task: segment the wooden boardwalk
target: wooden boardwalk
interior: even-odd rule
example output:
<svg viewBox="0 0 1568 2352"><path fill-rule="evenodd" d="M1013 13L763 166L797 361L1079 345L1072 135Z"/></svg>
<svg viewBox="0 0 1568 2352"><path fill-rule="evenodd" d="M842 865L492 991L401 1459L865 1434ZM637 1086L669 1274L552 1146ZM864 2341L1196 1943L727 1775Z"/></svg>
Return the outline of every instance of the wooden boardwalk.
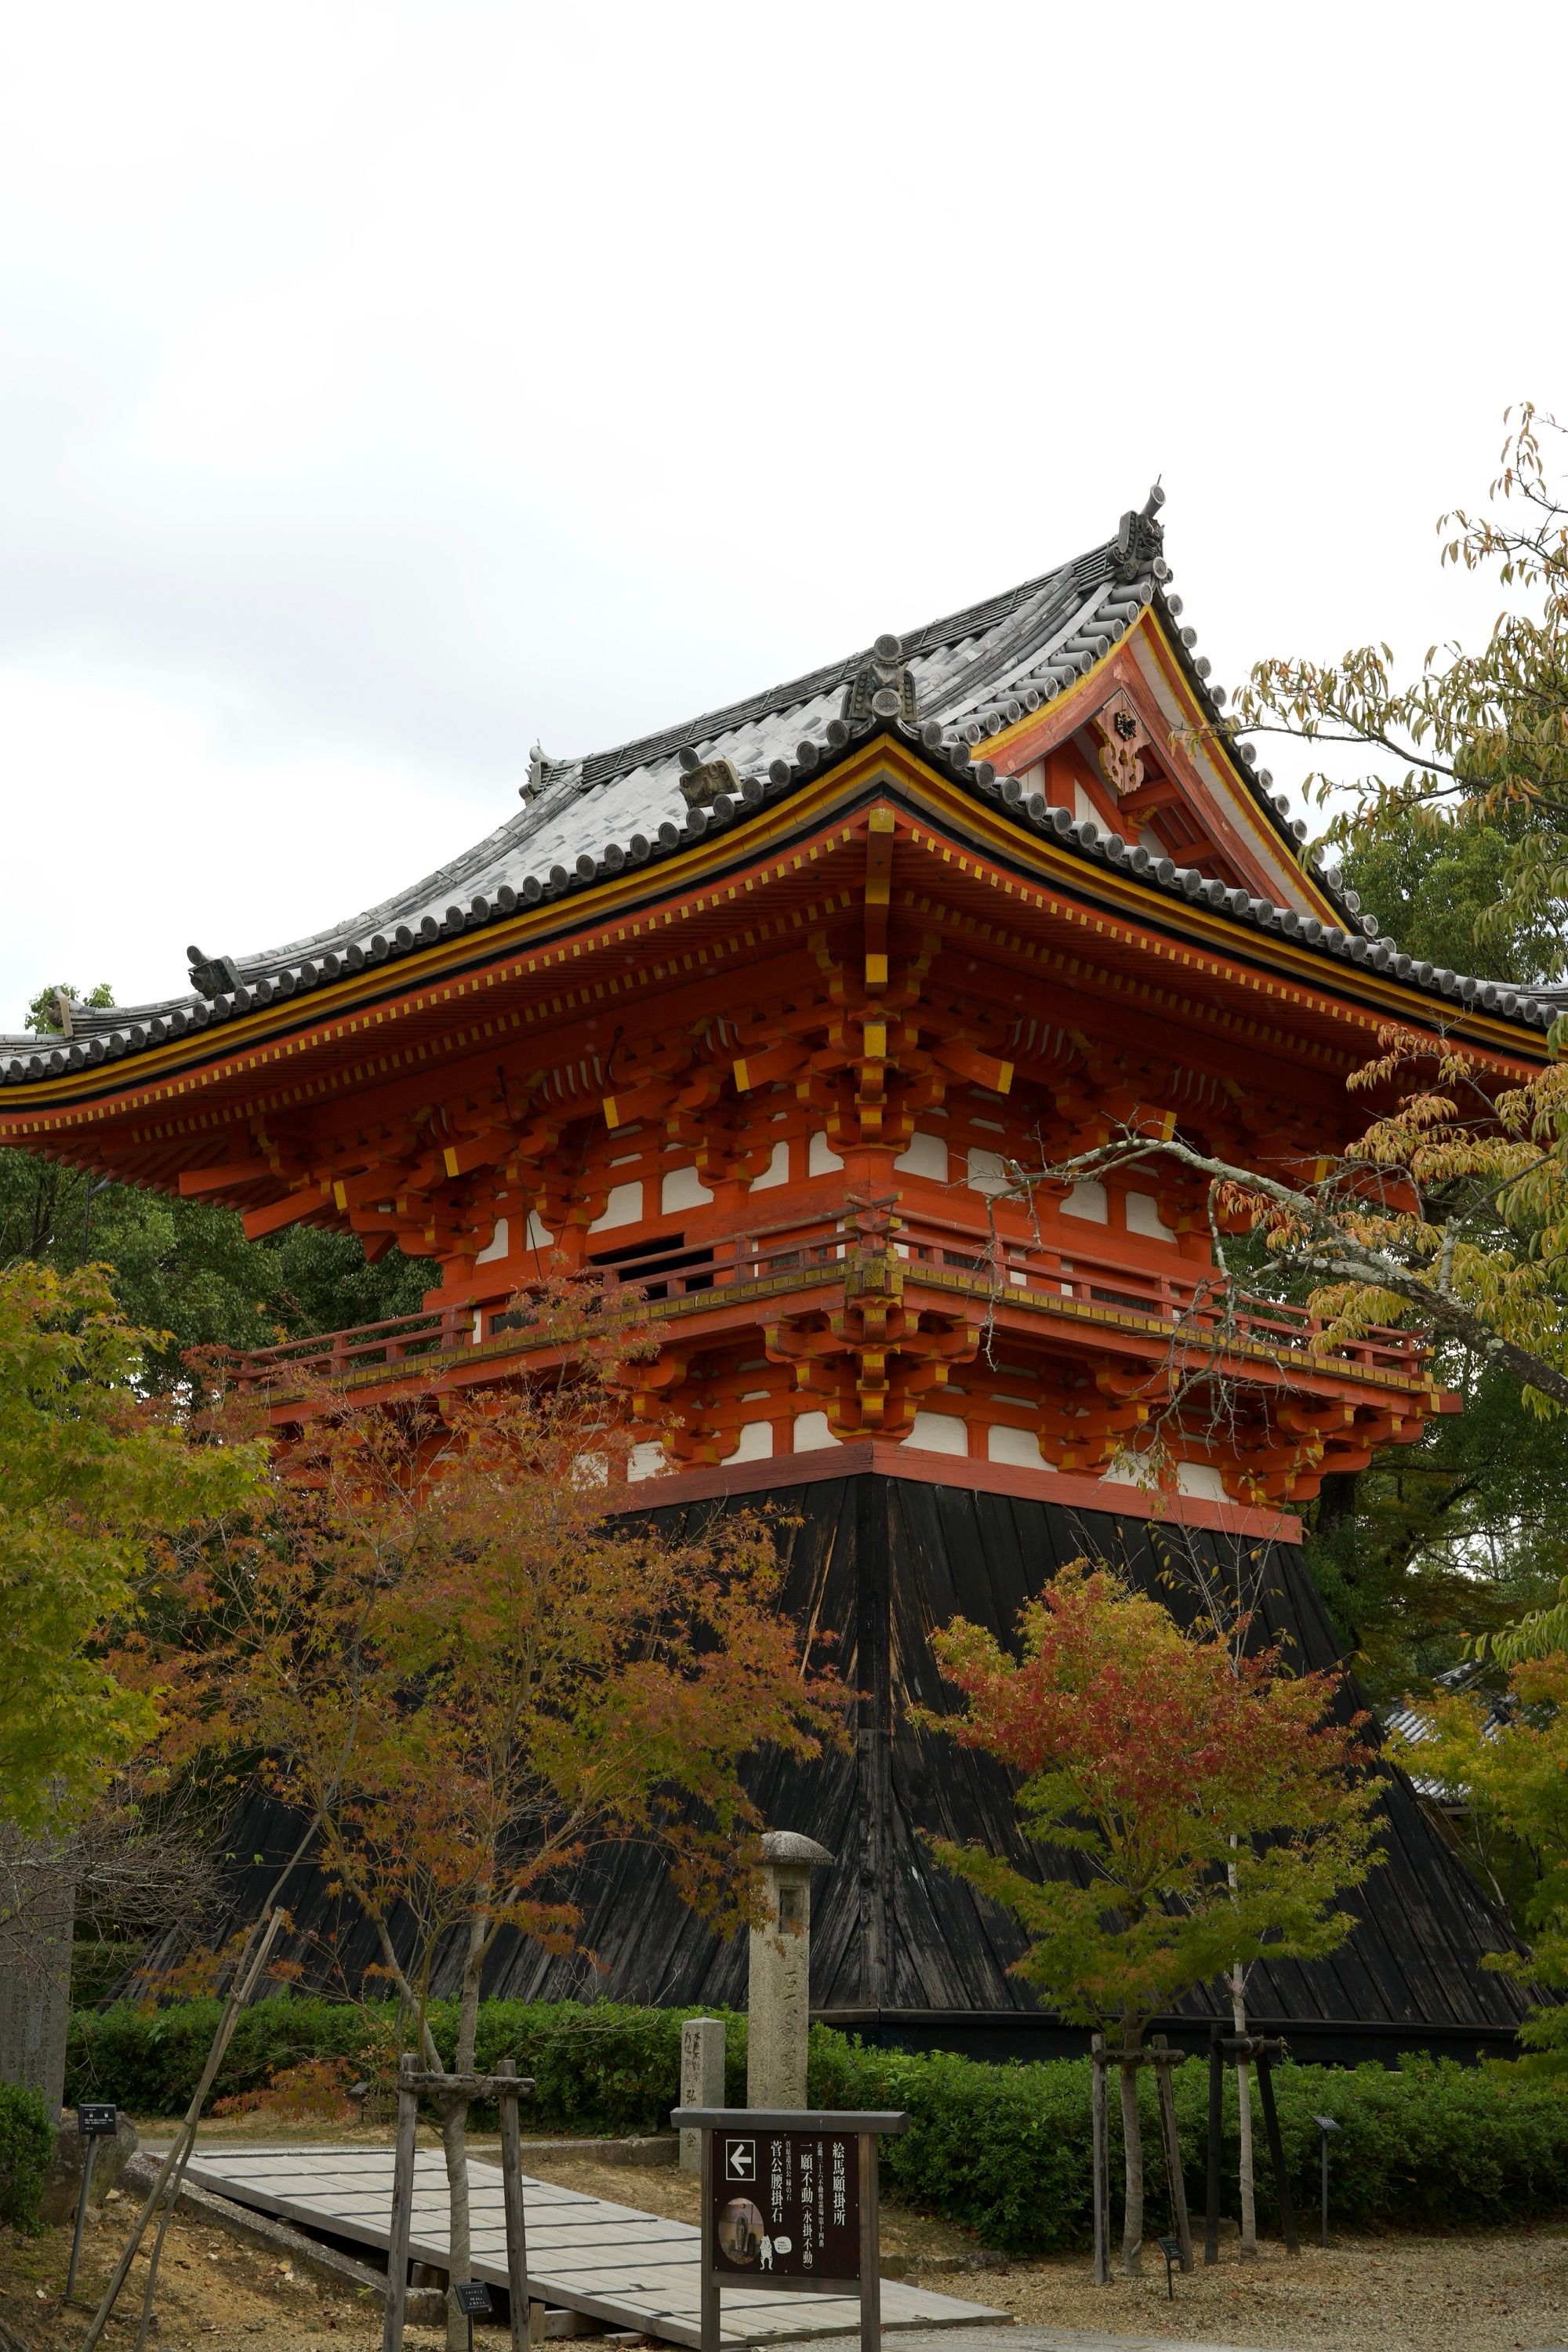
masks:
<svg viewBox="0 0 1568 2352"><path fill-rule="evenodd" d="M530 2286L534 2298L620 2329L633 2328L680 2346L699 2346L699 2231L692 2227L524 2175ZM393 2165L391 2149L249 2149L197 2151L186 2169L192 2184L291 2222L382 2250L388 2246ZM728 2345L763 2344L857 2332L859 2306L852 2298L796 2293L772 2294L764 2288L723 2292L723 2340ZM889 2330L1008 2324L1009 2314L885 2279L881 2287L882 2323ZM469 2158L473 2276L504 2289L507 2275L500 2167ZM410 2259L447 2270L448 2208L444 2160L438 2150L417 2151Z"/></svg>

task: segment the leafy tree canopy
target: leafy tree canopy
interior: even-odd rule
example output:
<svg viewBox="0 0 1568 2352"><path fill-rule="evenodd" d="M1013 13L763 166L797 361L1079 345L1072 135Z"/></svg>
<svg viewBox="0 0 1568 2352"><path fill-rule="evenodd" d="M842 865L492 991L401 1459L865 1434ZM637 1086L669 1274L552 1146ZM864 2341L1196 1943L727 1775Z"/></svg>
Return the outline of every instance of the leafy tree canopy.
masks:
<svg viewBox="0 0 1568 2352"><path fill-rule="evenodd" d="M103 1646L115 1625L134 1616L152 1551L194 1521L207 1519L245 1500L261 1472L258 1447L193 1444L172 1400L148 1400L142 1388L146 1340L120 1311L99 1268L66 1274L28 1263L0 1273L0 1818L28 1831L78 1813L121 1761L147 1739L158 1717L150 1696L129 1690L110 1667Z"/></svg>
<svg viewBox="0 0 1568 2352"><path fill-rule="evenodd" d="M1335 1948L1352 1922L1335 1907L1340 1892L1363 1879L1373 1860L1375 1785L1352 1769L1363 1759L1354 1729L1333 1719L1334 1678L1285 1675L1274 1653L1246 1654L1184 1632L1161 1602L1132 1591L1106 1569L1080 1561L1062 1571L1020 1618L1021 1657L1016 1659L985 1630L959 1618L933 1639L938 1664L966 1702L959 1718L923 1717L967 1747L992 1754L1019 1776L1017 1805L1026 1836L1044 1852L1077 1857L1077 1875L1032 1877L998 1854L939 1842L938 1858L1017 1916L1032 1940L1017 1969L1069 2019L1114 2027L1124 2046L1136 2048L1148 2020L1234 1963L1261 1957L1315 1957Z"/></svg>
<svg viewBox="0 0 1568 2352"><path fill-rule="evenodd" d="M1489 513L1478 517L1459 509L1439 520L1443 561L1493 572L1507 601L1484 645L1429 646L1415 675L1403 684L1387 644L1352 648L1336 662L1277 657L1258 664L1237 696L1228 731L1284 733L1321 751L1342 746L1357 774L1323 767L1308 782L1324 796L1350 792L1354 805L1337 818L1332 832L1346 843L1367 843L1411 818L1441 845L1458 825L1491 833L1500 886L1496 898L1474 918L1478 934L1499 955L1540 959L1536 978L1562 971L1566 950L1563 911L1568 898L1568 508L1551 471L1564 428L1527 403L1510 415Z"/></svg>
<svg viewBox="0 0 1568 2352"><path fill-rule="evenodd" d="M431 1279L430 1267L395 1250L370 1265L354 1236L303 1226L250 1244L237 1213L205 1202L180 1201L89 1175L20 1150L0 1150L0 1266L28 1261L66 1274L94 1264L108 1265L114 1293L130 1323L152 1337L144 1340L143 1377L165 1387L178 1383L185 1350L215 1344L247 1349L417 1311ZM35 1030L57 1028L58 993L100 1007L114 1002L106 982L84 999L65 983L39 991L28 1011Z"/></svg>

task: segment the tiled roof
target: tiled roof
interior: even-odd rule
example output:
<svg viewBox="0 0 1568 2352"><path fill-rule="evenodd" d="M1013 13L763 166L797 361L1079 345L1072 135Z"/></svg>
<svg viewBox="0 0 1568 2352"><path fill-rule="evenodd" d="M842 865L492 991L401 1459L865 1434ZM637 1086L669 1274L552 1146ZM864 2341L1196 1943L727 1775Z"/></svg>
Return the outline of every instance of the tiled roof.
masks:
<svg viewBox="0 0 1568 2352"><path fill-rule="evenodd" d="M1224 885L1075 818L970 756L972 747L1057 696L1099 660L1152 603L1206 713L1218 722L1224 692L1211 687L1163 556L1156 492L1104 545L993 598L753 697L609 751L563 761L534 752L521 811L479 843L412 887L331 929L258 955L203 957L191 950L193 992L143 1006L70 1010L70 1034L0 1037L0 1083L30 1081L123 1055L319 986L342 974L509 917L518 906L563 896L612 873L666 856L755 806L785 796L807 776L879 729L901 733L972 792L1090 861L1129 869L1154 887L1305 944L1326 956L1371 965L1441 999L1462 1001L1540 1030L1560 1009L1553 992L1527 992L1478 982L1402 956L1328 865L1316 878L1343 919L1335 926ZM1286 852L1299 857L1303 833L1243 744L1239 772ZM900 717L898 693L884 692L861 718L846 718L853 686L879 663L912 685L918 719Z"/></svg>

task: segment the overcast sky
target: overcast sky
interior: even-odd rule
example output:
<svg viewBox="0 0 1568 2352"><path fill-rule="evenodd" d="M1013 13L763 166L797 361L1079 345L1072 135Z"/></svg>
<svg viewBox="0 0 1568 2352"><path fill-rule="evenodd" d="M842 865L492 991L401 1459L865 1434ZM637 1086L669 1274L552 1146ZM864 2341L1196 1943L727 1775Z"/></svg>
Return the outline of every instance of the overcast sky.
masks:
<svg viewBox="0 0 1568 2352"><path fill-rule="evenodd" d="M1494 601L1437 571L1436 514L1485 495L1510 400L1568 407L1568 327L1554 134L1566 47L1561 9L1372 5L835 6L428 5L4 4L0 8L0 858L4 894L0 1029L42 983L111 982L123 1003L184 987L185 944L238 954L307 932L414 878L511 814L531 742L574 753L679 719L1026 577L1100 540L1162 474L1169 554L1201 644L1226 680L1271 650L1331 655L1370 635L1417 654L1434 635L1484 625Z"/></svg>

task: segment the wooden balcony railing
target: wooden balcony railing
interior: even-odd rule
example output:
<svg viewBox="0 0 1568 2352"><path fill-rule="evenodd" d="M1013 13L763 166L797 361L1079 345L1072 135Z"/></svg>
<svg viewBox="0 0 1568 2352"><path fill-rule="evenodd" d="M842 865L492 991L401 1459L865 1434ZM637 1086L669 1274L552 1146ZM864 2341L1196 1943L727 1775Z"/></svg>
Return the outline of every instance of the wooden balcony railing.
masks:
<svg viewBox="0 0 1568 2352"><path fill-rule="evenodd" d="M1229 1298L1215 1276L1174 1257L1169 1270L1156 1270L1113 1254L1092 1234L1053 1242L978 1233L973 1223L915 1213L873 1219L853 1208L836 1217L796 1218L746 1233L687 1243L681 1234L624 1248L584 1268L613 1289L632 1281L654 1307L710 1297L714 1307L732 1307L736 1289L802 1276L817 1288L829 1268L892 1254L917 1286L924 1274L939 1286L970 1294L982 1285L999 1312L1038 1313L1045 1300L1072 1301L1076 1316L1138 1316L1170 1327L1184 1346L1212 1346L1222 1359L1228 1340L1280 1353L1410 1376L1419 1369L1423 1350L1417 1335L1379 1327L1324 1351L1318 1344L1322 1326L1301 1307L1249 1296ZM528 1327L525 1282L455 1305L254 1350L237 1360L243 1388L269 1388L290 1377L337 1379L381 1365L392 1370L423 1356L449 1354Z"/></svg>

